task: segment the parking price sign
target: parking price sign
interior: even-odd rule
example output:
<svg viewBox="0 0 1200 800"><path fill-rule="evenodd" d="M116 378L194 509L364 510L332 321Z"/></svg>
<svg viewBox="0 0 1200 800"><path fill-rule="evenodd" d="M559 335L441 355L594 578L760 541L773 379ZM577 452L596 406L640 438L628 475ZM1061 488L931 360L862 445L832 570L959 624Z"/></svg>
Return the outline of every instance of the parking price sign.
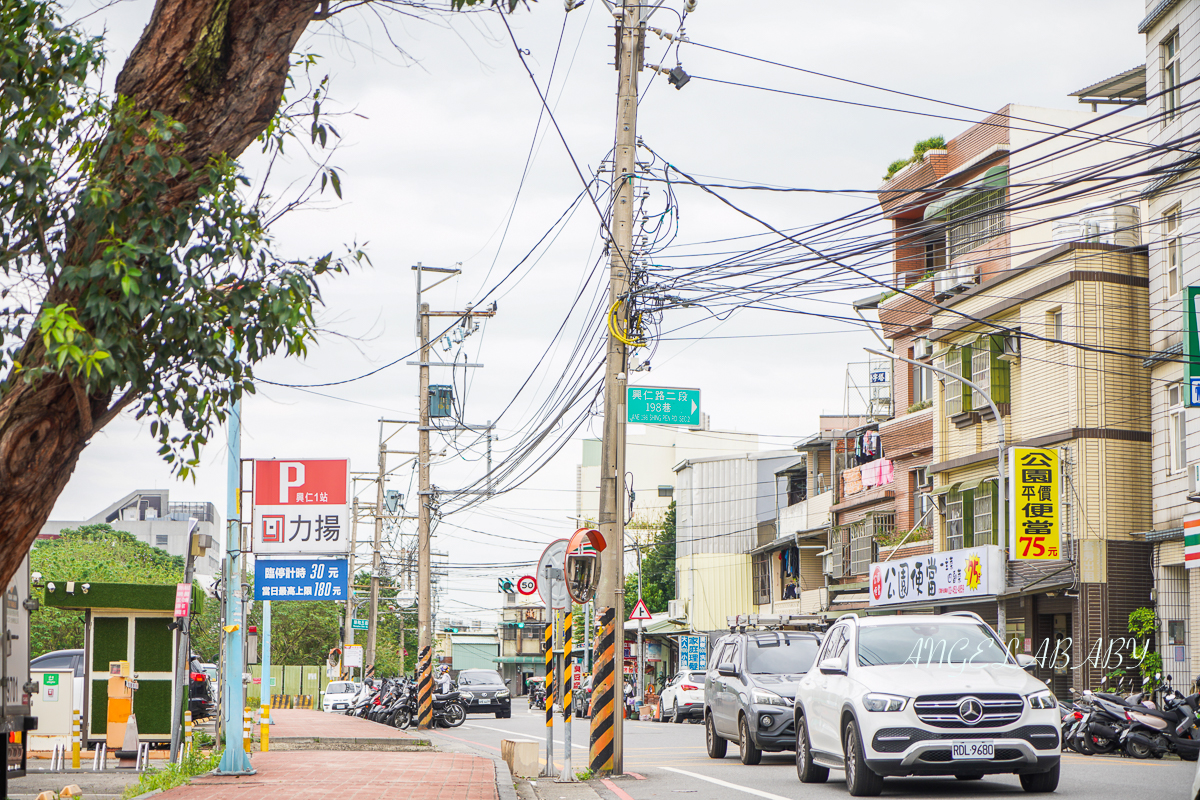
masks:
<svg viewBox="0 0 1200 800"><path fill-rule="evenodd" d="M255 600L292 601L343 600L348 597L348 559L275 559L257 558L255 564Z"/></svg>
<svg viewBox="0 0 1200 800"><path fill-rule="evenodd" d="M700 390L692 388L637 387L627 387L626 410L628 423L682 425L695 427L700 425Z"/></svg>

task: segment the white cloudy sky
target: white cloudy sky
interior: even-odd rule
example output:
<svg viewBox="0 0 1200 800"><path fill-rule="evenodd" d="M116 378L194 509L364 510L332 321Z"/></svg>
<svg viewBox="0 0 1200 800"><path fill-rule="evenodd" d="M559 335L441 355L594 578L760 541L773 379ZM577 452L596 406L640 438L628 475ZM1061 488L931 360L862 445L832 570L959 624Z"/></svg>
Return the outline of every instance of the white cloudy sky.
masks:
<svg viewBox="0 0 1200 800"><path fill-rule="evenodd" d="M582 188L561 141L543 124L521 195L508 223L541 103L494 12L421 20L351 11L338 27L315 22L300 48L322 54L320 69L333 77L330 109L353 112L336 121L344 143L334 162L344 171L345 200L286 217L274 231L288 252L321 253L352 241L365 243L375 266L327 282L322 322L332 332L302 361L276 359L259 366L260 378L310 385L354 377L407 354L415 345L413 263L446 267L462 261L464 274L426 296L435 308L461 307L510 270ZM995 109L1010 103L1079 109L1067 93L1144 61L1144 43L1135 28L1145 9L1141 0L873 0L835 3L800 0L701 0L685 27L695 42L978 108ZM737 181L796 187L866 189L877 187L887 164L930 135L954 136L968 123L841 105L695 80L679 92L658 77L641 102L639 131L649 145L688 173ZM759 432L766 447L784 445L816 429L818 413L842 411L845 369L875 340L862 329L794 315L745 312L722 324L707 321L679 335L726 337L662 342L647 383L700 387L714 427ZM582 206L543 255L498 293L499 314L468 342L466 356L487 366L471 375L466 417L477 424L498 417L545 348L599 252L596 212ZM266 387L244 406L244 457L350 457L354 469L372 470L380 417L412 419L416 412L416 369L401 364L362 381L312 392ZM447 612L470 618L499 603L492 571L460 568L535 559L542 545L572 530L577 441L521 488L442 524L434 546L451 554ZM561 2L543 0L509 19L539 83L545 87L561 31L563 46L548 95L569 146L586 172L611 148L615 99L611 20L600 0L589 0L565 19ZM157 456L148 428L127 416L95 437L54 510L56 520L87 517L134 488L169 487L175 500L210 500L225 508L225 449L220 441L207 451L196 483L178 484ZM678 55L689 73L723 80L975 119L979 116L683 45ZM871 202L863 196L739 193L736 200L777 227L796 227L839 216ZM761 228L696 191L679 191L682 243L761 233ZM150 3L134 0L99 10L83 24L108 31L113 77L149 17ZM483 474L478 454L451 451L434 470L434 484L454 488ZM497 458L512 445L534 397L517 402L498 427ZM661 41L650 38L646 61L674 61ZM104 5L98 0L79 0L67 10L68 19ZM664 9L651 23L674 30L679 15ZM250 154L243 161L251 175L262 166ZM397 449L413 449L413 434L398 440ZM407 471L391 487L408 493Z"/></svg>

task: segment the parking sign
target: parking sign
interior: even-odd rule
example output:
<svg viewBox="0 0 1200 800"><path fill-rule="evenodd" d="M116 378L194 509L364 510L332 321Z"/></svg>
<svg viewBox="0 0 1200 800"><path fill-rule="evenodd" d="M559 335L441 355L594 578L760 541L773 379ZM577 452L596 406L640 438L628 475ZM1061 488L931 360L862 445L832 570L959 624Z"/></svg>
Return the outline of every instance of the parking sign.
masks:
<svg viewBox="0 0 1200 800"><path fill-rule="evenodd" d="M253 521L252 551L257 555L295 555L344 554L349 550L348 509L349 465L347 459L297 459L293 460L256 460L254 464Z"/></svg>

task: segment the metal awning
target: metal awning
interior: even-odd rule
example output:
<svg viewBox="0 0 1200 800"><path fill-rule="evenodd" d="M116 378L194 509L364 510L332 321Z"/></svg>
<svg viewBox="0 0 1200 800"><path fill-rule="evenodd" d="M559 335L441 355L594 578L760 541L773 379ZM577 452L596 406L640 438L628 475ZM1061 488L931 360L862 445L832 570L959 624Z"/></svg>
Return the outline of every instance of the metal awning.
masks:
<svg viewBox="0 0 1200 800"><path fill-rule="evenodd" d="M960 188L929 204L926 208L923 216L925 220L941 218L948 215L952 207L976 193L983 190L1002 188L1008 185L1008 166L1004 164L991 167L978 179Z"/></svg>
<svg viewBox="0 0 1200 800"><path fill-rule="evenodd" d="M957 482L938 487L933 489L929 494L934 495L940 495L947 494L954 491L960 487L961 483Z"/></svg>
<svg viewBox="0 0 1200 800"><path fill-rule="evenodd" d="M808 460L808 456L806 454L798 456L792 460L787 462L773 473L776 475L780 475L790 471L802 464L806 464Z"/></svg>
<svg viewBox="0 0 1200 800"><path fill-rule="evenodd" d="M1142 64L1067 95L1078 97L1080 103L1096 105L1103 104L1126 105L1144 103L1146 96L1146 66Z"/></svg>
<svg viewBox="0 0 1200 800"><path fill-rule="evenodd" d="M537 655L523 656L498 656L491 659L495 662L501 664L544 664L544 656Z"/></svg>

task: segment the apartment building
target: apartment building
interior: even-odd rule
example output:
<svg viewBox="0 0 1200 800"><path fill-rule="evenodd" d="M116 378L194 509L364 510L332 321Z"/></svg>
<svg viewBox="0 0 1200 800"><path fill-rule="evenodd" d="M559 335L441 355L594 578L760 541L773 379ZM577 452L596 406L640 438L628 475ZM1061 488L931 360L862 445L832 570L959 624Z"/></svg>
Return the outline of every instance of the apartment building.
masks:
<svg viewBox="0 0 1200 800"><path fill-rule="evenodd" d="M1132 500L1119 515L1105 515L1101 504L1123 499L1133 480L1114 487L1111 463L1149 466L1148 414L1136 420L1146 378L1117 355L1119 380L1107 377L1108 358L1083 347L1136 348L1137 331L1145 331L1146 265L1140 242L1140 206L1132 191L1109 184L1114 165L1143 153L1138 130L1120 115L1009 105L901 170L880 188L880 207L893 226L895 291L877 302L880 323L900 361L893 377L896 417L880 427L898 440L884 451L907 456L894 465L894 484L909 491L896 510L896 524L928 537L934 566L955 564L970 547L995 580L968 601L935 605L939 608L969 607L1006 631L1012 647L1035 652L1044 641L1071 639L1076 645L1118 632L1121 610L1148 593L1148 553L1134 536L1149 507ZM1009 560L1007 537L998 530L997 445L1002 427L1006 444L1037 442L1030 446L1062 448L1068 468L1070 537L1100 543L1083 545L1086 574L1081 574L1079 546L1043 564ZM1128 593L1109 594L1109 564L1129 566ZM986 398L924 365L937 366L983 386ZM898 596L879 611L923 607ZM1042 676L1063 684L1073 677L1061 672Z"/></svg>
<svg viewBox="0 0 1200 800"><path fill-rule="evenodd" d="M1200 530L1200 471L1200 417L1192 409L1199 405L1194 376L1200 376L1200 352L1185 338L1185 318L1196 313L1187 303L1189 290L1200 285L1200 225L1199 152L1195 138L1200 126L1200 114L1195 105L1200 98L1200 27L1200 3L1196 0L1154 0L1146 2L1146 14L1137 31L1145 36L1146 55L1141 90L1146 98L1149 141L1156 151L1150 162L1156 174L1143 188L1148 210L1144 228L1149 248L1150 357L1144 362L1151 378L1153 524L1144 536L1154 547L1155 598L1160 627L1157 644L1168 674L1191 676L1200 671L1200 648L1192 644L1200 631L1200 571L1185 568L1200 565L1200 559L1185 563L1185 530Z"/></svg>

